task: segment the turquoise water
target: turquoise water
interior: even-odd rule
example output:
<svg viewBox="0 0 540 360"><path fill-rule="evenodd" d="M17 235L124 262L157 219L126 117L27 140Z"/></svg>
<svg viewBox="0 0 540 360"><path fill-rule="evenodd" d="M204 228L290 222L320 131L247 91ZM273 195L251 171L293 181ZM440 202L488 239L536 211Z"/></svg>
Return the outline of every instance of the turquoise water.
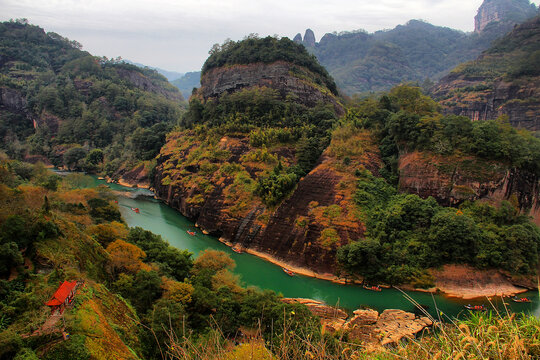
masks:
<svg viewBox="0 0 540 360"><path fill-rule="evenodd" d="M243 285L273 290L287 297L299 297L320 300L331 305L337 305L350 311L365 306L381 311L390 308L414 312L415 306L396 289L385 289L381 292L372 292L355 285L341 285L326 281L298 275L292 277L285 274L280 267L254 256L245 253L238 254L212 236L204 235L194 227L194 224L178 212L159 201L150 197L140 196L133 198L134 194L146 194L146 190L135 190L110 183L111 189L126 192L118 197L120 209L124 219L130 227L138 226L160 235L173 246L193 252L195 256L204 249L215 249L223 251L230 255L236 262L235 273L239 275ZM466 312L462 305L470 303L490 305L488 300L468 301L451 300L442 296L416 292L407 292L410 296L420 304L428 306L428 311L433 315L437 314L437 309L448 316L453 317ZM518 303L510 302L509 306L512 311L540 314L538 292L529 292L522 295L532 299L532 303ZM500 298L491 300L500 310L505 311ZM196 231L196 236L188 235L187 230ZM141 213L136 213L130 208L139 208Z"/></svg>

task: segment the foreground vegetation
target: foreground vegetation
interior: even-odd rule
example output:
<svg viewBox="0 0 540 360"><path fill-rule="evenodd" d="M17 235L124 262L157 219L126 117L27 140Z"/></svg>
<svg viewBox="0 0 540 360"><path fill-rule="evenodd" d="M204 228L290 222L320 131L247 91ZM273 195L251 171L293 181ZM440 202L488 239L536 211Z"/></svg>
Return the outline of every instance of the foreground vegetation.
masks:
<svg viewBox="0 0 540 360"><path fill-rule="evenodd" d="M213 332L211 337L201 344L186 338L174 342L174 347L169 351L172 359L267 359L278 360L311 359L323 360L368 359L390 360L397 359L424 360L439 359L532 359L540 356L540 320L533 316L510 314L501 315L489 312L472 314L466 319L452 321L434 328L432 333L389 349L369 348L346 341L346 336L334 341L329 338L315 339L303 338L292 332L285 332L286 339L277 347L271 346L259 337L231 349L218 331Z"/></svg>
<svg viewBox="0 0 540 360"><path fill-rule="evenodd" d="M0 358L10 358L35 353L46 359L102 358L115 353L121 358L159 358L170 343L168 331L202 342L217 323L224 337L235 337L241 327L260 329L262 337L279 345L284 321L300 333L315 337L320 336L318 322L304 306L283 304L275 293L242 288L232 271L235 263L222 252L206 251L193 261L191 253L172 248L161 237L139 228L129 229L123 223L112 193L105 187L79 189L80 175L71 175L62 180L42 167L3 159L0 165L0 201L3 211L0 217L0 254L2 258L0 304ZM55 327L47 329L41 328L50 313L44 304L63 280L84 280L85 284L76 297L73 307ZM70 333L70 341L58 341L61 331Z"/></svg>

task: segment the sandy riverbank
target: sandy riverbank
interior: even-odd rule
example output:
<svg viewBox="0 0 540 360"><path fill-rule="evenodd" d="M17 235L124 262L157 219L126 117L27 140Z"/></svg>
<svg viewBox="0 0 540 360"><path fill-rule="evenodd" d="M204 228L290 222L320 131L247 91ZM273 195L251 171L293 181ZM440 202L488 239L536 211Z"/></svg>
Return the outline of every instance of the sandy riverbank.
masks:
<svg viewBox="0 0 540 360"><path fill-rule="evenodd" d="M496 271L479 270L463 265L445 265L442 269L433 271L436 281L436 286L430 289L418 289L408 286L400 287L404 290L409 291L430 292L432 293L441 292L443 296L468 300L489 297L510 296L529 291L529 289L518 287L509 282L503 275ZM330 273L319 273L307 268L296 266L281 260L271 255L252 249L248 249L242 248L244 252L251 254L281 267L287 268L297 274L342 284L360 284L360 282L338 277ZM221 242L231 247L234 245L220 237Z"/></svg>
<svg viewBox="0 0 540 360"><path fill-rule="evenodd" d="M444 296L465 299L470 299L490 297L511 296L528 291L526 288L515 286L505 277L499 272L495 270L480 270L464 265L445 265L439 270L433 270L432 272L436 279L435 285L437 289L444 293Z"/></svg>
<svg viewBox="0 0 540 360"><path fill-rule="evenodd" d="M122 178L118 180L117 183L118 184L122 186L129 187L135 187L139 188L148 189L150 188L150 184L148 183L131 183L126 181L126 180Z"/></svg>
<svg viewBox="0 0 540 360"><path fill-rule="evenodd" d="M337 283L345 284L348 283L352 285L353 281L338 277L330 273L319 273L307 268L302 267L290 264L275 257L266 253L261 252L253 249L246 248L242 248L242 251L255 256L279 266L283 268L286 268L292 271L296 274L315 278L330 281ZM227 245L227 246L231 247L234 245L220 237L219 241Z"/></svg>

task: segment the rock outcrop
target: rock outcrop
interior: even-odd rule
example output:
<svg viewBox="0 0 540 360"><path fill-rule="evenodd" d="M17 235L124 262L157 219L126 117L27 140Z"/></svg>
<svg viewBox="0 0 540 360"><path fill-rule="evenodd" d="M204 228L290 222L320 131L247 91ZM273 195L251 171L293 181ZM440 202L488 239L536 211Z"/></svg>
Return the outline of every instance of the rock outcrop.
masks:
<svg viewBox="0 0 540 360"><path fill-rule="evenodd" d="M398 165L400 174L399 191L420 195L421 198L434 197L440 203L447 206L459 204L466 200L472 201L481 199L495 203L498 203L503 200L515 199L522 212L527 213L533 217L536 224L540 224L540 186L539 179L534 175L523 170L512 169L498 162L478 159L472 156L454 157L445 157L429 153L413 152L400 156Z"/></svg>
<svg viewBox="0 0 540 360"><path fill-rule="evenodd" d="M522 128L532 131L540 130L540 102L538 98L540 86L540 77L532 77L520 82L509 82L501 79L494 82L488 87L483 86L485 78L474 77L470 78L460 74L452 73L441 80L436 91L436 97L444 99L440 101L444 108L444 113L467 116L475 121L482 120L492 120L504 115L508 116L511 125L518 128ZM459 91L462 89L471 89L468 91Z"/></svg>
<svg viewBox="0 0 540 360"><path fill-rule="evenodd" d="M212 69L203 75L199 92L204 100L214 99L224 93L232 93L244 89L256 87L266 87L278 90L283 99L289 94L296 96L296 101L311 108L321 102L326 103L332 103L337 113L342 115L344 112L343 108L336 97L328 91L316 86L312 83L303 79L302 76L295 76L295 72L299 71L313 75L306 69L283 61L278 61L271 64L256 63L245 65L237 65Z"/></svg>
<svg viewBox="0 0 540 360"><path fill-rule="evenodd" d="M26 99L18 90L6 87L0 87L0 107L4 107L8 110L15 112L26 112L27 108L27 103Z"/></svg>
<svg viewBox="0 0 540 360"><path fill-rule="evenodd" d="M476 61L460 65L440 81L433 91L434 97L439 100L443 107L443 112L448 114L463 115L469 117L474 121L495 119L503 115L508 116L511 125L533 131L540 130L540 74L538 64L538 55L540 51L540 17L537 17L517 27L508 35L494 43L492 47L481 55Z"/></svg>
<svg viewBox="0 0 540 360"><path fill-rule="evenodd" d="M520 23L531 17L535 16L538 12L536 6L527 0L485 0L478 10L477 14L474 19L475 23L475 32L480 33L490 24L494 22L503 22L510 26Z"/></svg>
<svg viewBox="0 0 540 360"><path fill-rule="evenodd" d="M385 310L381 313L371 309L361 309L353 311L353 316L349 317L345 311L334 307L329 306L319 301L308 299L285 298L281 301L288 303L300 303L306 305L311 312L320 318L324 331L330 332L343 331L347 332L350 340L358 341L365 345L378 346L387 346L399 344L402 340L413 338L425 329L433 325L433 321L429 318L423 316L419 317L412 313L406 312L402 310L392 309Z"/></svg>
<svg viewBox="0 0 540 360"><path fill-rule="evenodd" d="M198 144L186 145L180 151L177 144L189 144L193 141L186 132L169 137L167 145L163 147L157 161L155 184L155 193L170 206L178 210L185 216L195 221L200 228L234 245L254 249L295 265L312 269L320 273L334 273L336 266L336 254L337 248L362 237L365 230L353 200L356 184L354 169L364 167L377 174L382 162L377 148L368 136L362 140L364 145L361 155L351 157L350 167L344 170L341 160L329 150L324 152L315 168L300 181L291 195L275 208L268 208L256 197L251 194L241 195L251 197L244 201L239 192L236 175L227 176L218 171L204 177L199 165L191 165L185 160L204 150ZM253 176L262 170L254 164L240 162L241 157L254 151L247 138L223 137L219 143L220 151L226 151L227 155L219 163L241 163L247 170ZM281 147L272 150L273 155L279 153L282 163L295 163L294 148ZM210 183L205 192L199 187L198 183Z"/></svg>
<svg viewBox="0 0 540 360"><path fill-rule="evenodd" d="M314 32L310 29L306 29L302 43L307 47L315 47L316 44Z"/></svg>

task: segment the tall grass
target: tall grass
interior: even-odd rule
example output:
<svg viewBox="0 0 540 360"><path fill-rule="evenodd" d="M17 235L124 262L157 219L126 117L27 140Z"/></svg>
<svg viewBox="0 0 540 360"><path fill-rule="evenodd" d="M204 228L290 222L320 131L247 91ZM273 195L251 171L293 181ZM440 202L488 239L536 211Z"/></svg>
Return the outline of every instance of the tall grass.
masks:
<svg viewBox="0 0 540 360"><path fill-rule="evenodd" d="M252 359L275 360L324 360L405 359L418 360L457 359L491 359L495 360L526 359L540 359L540 320L532 315L501 313L494 311L472 313L463 320L450 319L447 323L438 322L431 333L418 339L411 339L392 348L370 347L347 341L347 334L323 334L317 338L307 338L291 329L289 324L285 324L277 340L263 337L260 331L254 331L255 335L247 338L226 339L216 326L206 336L199 338L186 337L178 338L171 335L169 348L163 358L172 359L193 360L197 359L208 360Z"/></svg>

